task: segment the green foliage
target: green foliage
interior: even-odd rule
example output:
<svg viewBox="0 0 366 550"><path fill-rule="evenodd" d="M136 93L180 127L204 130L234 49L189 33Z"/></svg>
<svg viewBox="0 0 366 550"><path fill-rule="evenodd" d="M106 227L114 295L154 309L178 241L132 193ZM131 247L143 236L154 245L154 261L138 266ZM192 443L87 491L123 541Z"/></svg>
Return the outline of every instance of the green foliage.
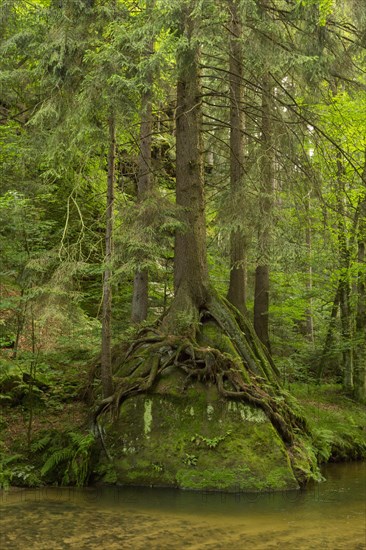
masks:
<svg viewBox="0 0 366 550"><path fill-rule="evenodd" d="M213 437L214 438L208 438L203 436L199 434L194 434L196 435L192 437L191 441L195 443L196 447L202 444L206 445L209 449L213 449L217 447L221 441L222 441L231 434L231 430L228 430L225 434L225 435Z"/></svg>
<svg viewBox="0 0 366 550"><path fill-rule="evenodd" d="M0 454L0 489L8 489L12 481L14 474L14 469L12 466L12 464L22 458L22 455L17 454L19 455L5 456L2 451Z"/></svg>
<svg viewBox="0 0 366 550"><path fill-rule="evenodd" d="M196 466L197 464L198 458L196 455L185 453L185 455L183 459L183 463L189 466Z"/></svg>
<svg viewBox="0 0 366 550"><path fill-rule="evenodd" d="M334 433L330 430L322 428L314 428L313 432L313 443L317 450L318 462L321 463L326 463L331 456L332 452L332 446L334 439Z"/></svg>
<svg viewBox="0 0 366 550"><path fill-rule="evenodd" d="M19 405L26 414L35 405L60 411L66 401L77 398L88 374L85 365L99 353L102 275L105 268L104 245L109 115L113 112L117 128L115 224L115 247L112 276L115 336L130 338L129 319L133 276L137 270L149 270L151 318L166 312L173 294L173 237L177 230L184 231L174 202L175 172L174 83L179 68L174 61L177 52L187 59L194 43L202 49L202 150L210 156L205 175L207 210L208 262L212 282L223 295L227 292L230 236L238 228L245 235L248 303L250 315L254 294L253 275L260 259L258 233L271 232L270 271L270 306L271 342L285 384L312 380L320 358L326 363L328 377L336 381L342 374L342 357L361 348L363 331L355 332L357 310L365 305L361 289L366 273L357 245L365 241L362 203L365 199L364 173L366 148L364 14L355 1L297 0L283 5L238 1L242 27L244 97L238 104L245 112L245 155L243 185L240 190L229 190L230 169L229 56L227 24L231 14L216 2L157 2L150 10L130 2L92 2L69 0L62 2L5 2L0 15L0 162L2 171L0 202L0 348L21 342L14 361L10 349L1 350L0 403ZM72 431L59 436L47 434L32 442L32 453L42 457L42 474L51 482L85 484L93 441ZM359 455L363 453L362 431L345 403L342 412L334 411L334 432L330 425L330 413L319 408L322 426L313 430L319 461L350 454L352 435ZM150 87L154 116L152 168L156 191L140 204L136 204L137 163L142 97ZM263 152L263 78L270 78L271 123L273 134L273 213L266 220L259 204L272 198L260 189ZM10 458L4 461L2 482L36 483L36 472ZM339 280L346 282L349 290L349 332L344 330L342 309L331 326L330 316ZM196 314L183 304L176 316L176 331L187 332L199 322ZM208 449L221 449L225 436L206 437L196 434L190 443ZM195 24L193 38L181 31L182 9L187 5ZM298 448L299 464L309 464L309 442ZM36 365L36 373L31 385L22 379ZM154 37L156 51L146 56L147 43ZM186 455L186 464L194 466L195 455ZM334 332L324 351L330 326Z"/></svg>
<svg viewBox="0 0 366 550"><path fill-rule="evenodd" d="M319 462L346 460L351 458L358 459L366 458L366 433L364 428L366 424L366 412L364 407L356 403L342 394L341 386L335 385L326 385L320 386L316 385L294 384L291 391L301 403L313 435L313 444Z"/></svg>
<svg viewBox="0 0 366 550"><path fill-rule="evenodd" d="M28 463L24 463L24 456L23 461L19 465L15 465L12 469L11 480L11 484L16 486L27 487L38 487L43 485L42 478L36 466Z"/></svg>
<svg viewBox="0 0 366 550"><path fill-rule="evenodd" d="M42 456L45 461L41 469L41 474L44 479L53 479L62 485L73 485L82 486L87 483L90 473L90 465L91 457L95 442L95 437L91 434L84 434L73 432L66 432L60 440L59 434L56 435L56 441L52 440L51 437L47 438L47 434L39 441L34 443L32 447L34 451L43 451Z"/></svg>
<svg viewBox="0 0 366 550"><path fill-rule="evenodd" d="M93 473L105 483L108 484L115 484L118 480L116 471L115 467L113 463L109 461L105 463L101 462L97 465Z"/></svg>

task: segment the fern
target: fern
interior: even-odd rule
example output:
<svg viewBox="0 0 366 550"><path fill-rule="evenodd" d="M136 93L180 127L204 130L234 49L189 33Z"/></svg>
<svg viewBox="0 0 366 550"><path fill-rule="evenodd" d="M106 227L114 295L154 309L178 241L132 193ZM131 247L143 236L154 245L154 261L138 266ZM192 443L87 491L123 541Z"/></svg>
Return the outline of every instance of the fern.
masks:
<svg viewBox="0 0 366 550"><path fill-rule="evenodd" d="M45 476L49 474L55 474L60 478L63 485L73 483L79 486L85 485L88 479L90 468L90 458L95 439L91 433L86 435L75 432L67 432L68 442L60 449L53 450L52 454L48 457L41 470L41 475ZM46 436L36 443L35 448L40 449L45 448L51 439Z"/></svg>
<svg viewBox="0 0 366 550"><path fill-rule="evenodd" d="M59 464L63 462L70 461L73 457L73 449L69 447L57 450L47 459L41 470L41 475L44 476L53 471Z"/></svg>
<svg viewBox="0 0 366 550"><path fill-rule="evenodd" d="M44 450L46 447L50 442L52 437L50 433L48 433L39 440L34 441L31 446L31 451L34 453Z"/></svg>
<svg viewBox="0 0 366 550"><path fill-rule="evenodd" d="M8 489L12 480L14 473L14 468L8 466L17 461L23 457L19 454L9 456L5 456L0 453L0 489Z"/></svg>

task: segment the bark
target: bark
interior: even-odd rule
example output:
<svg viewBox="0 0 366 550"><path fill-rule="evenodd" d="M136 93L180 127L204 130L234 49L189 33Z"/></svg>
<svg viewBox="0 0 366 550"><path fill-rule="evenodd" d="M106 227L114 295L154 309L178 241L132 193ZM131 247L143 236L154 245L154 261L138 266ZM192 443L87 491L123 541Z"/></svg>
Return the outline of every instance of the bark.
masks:
<svg viewBox="0 0 366 550"><path fill-rule="evenodd" d="M208 273L206 255L206 234L205 221L203 163L203 149L201 141L201 124L202 114L199 63L200 50L195 35L195 28L196 22L192 13L193 4L182 9L181 31L187 40L187 47L180 51L177 61L178 73L176 119L176 202L180 211L181 228L176 232L175 241L174 286L176 296L183 293L192 300L195 306L199 307L204 304L207 298Z"/></svg>
<svg viewBox="0 0 366 550"><path fill-rule="evenodd" d="M317 374L318 380L320 383L326 365L326 361L329 360L329 353L331 349L332 345L334 332L336 324L336 320L340 303L341 284L339 282L336 292L335 297L333 301L328 329L324 345L322 354L318 365Z"/></svg>
<svg viewBox="0 0 366 550"><path fill-rule="evenodd" d="M13 351L12 358L16 359L18 353L19 345L20 338L24 327L27 308L27 300L24 301L24 287L21 290L19 303L16 316L17 318L17 327L16 334Z"/></svg>
<svg viewBox="0 0 366 550"><path fill-rule="evenodd" d="M111 324L112 316L112 299L111 276L111 266L113 250L113 217L114 195L116 143L115 117L112 112L109 121L109 142L108 165L107 188L106 224L105 241L105 267L103 280L102 313L102 340L101 363L101 376L104 398L110 396L113 392L112 370L111 359L111 346L112 328Z"/></svg>
<svg viewBox="0 0 366 550"><path fill-rule="evenodd" d="M151 150L153 122L152 117L151 88L142 95L142 102L143 108L141 116L140 135L140 150L138 160L138 201L141 202L148 198L152 190ZM147 319L148 307L148 281L149 279L148 270L146 268L136 271L134 278L131 319L134 323L139 323Z"/></svg>
<svg viewBox="0 0 366 550"><path fill-rule="evenodd" d="M153 185L152 168L151 164L152 158L152 139L153 127L152 104L152 96L153 74L150 68L146 77L147 83L147 90L142 94L141 101L140 147L138 162L137 198L140 203L144 201L151 193ZM148 270L146 268L136 271L134 278L131 318L132 322L139 323L147 319L148 309L148 285L149 277ZM154 50L154 41L150 40L147 45L147 56L152 55ZM147 10L150 14L153 9L155 0L153 0L147 3Z"/></svg>
<svg viewBox="0 0 366 550"><path fill-rule="evenodd" d="M364 268L366 257L366 197L365 195L360 205L360 212L357 243L358 253L358 260L359 270L357 284L357 305L356 318L357 346L355 355L354 386L354 394L356 399L361 402L366 402L366 339L365 335L366 327L366 277ZM363 182L366 188L366 161L363 172Z"/></svg>
<svg viewBox="0 0 366 550"><path fill-rule="evenodd" d="M260 217L259 216L260 224L258 238L258 258L255 276L254 319L254 327L259 338L270 352L269 323L269 303L270 281L269 271L271 235L271 220L273 204L274 177L273 170L273 153L272 140L271 107L272 104L270 96L271 92L270 77L265 75L262 81L262 117L261 154L260 199L259 203Z"/></svg>
<svg viewBox="0 0 366 550"><path fill-rule="evenodd" d="M312 258L312 233L311 228L310 205L310 192L306 202L306 221L305 238L307 250L308 262L308 270L306 286L308 295L308 308L306 312L306 336L310 343L314 343L314 330L312 306L312 297L311 295L313 287L313 281Z"/></svg>
<svg viewBox="0 0 366 550"><path fill-rule="evenodd" d="M347 237L344 206L343 187L342 181L343 169L341 162L340 155L337 153L337 166L338 182L337 199L338 221L338 243L341 273L340 280L340 314L342 342L343 378L343 386L346 391L352 392L354 384L353 379L353 356L351 306L351 289L349 269L350 269L350 249Z"/></svg>
<svg viewBox="0 0 366 550"><path fill-rule="evenodd" d="M230 181L232 198L235 202L243 186L245 146L244 139L244 114L242 108L243 89L242 60L243 55L241 42L242 36L242 29L237 0L230 0L229 4L230 16L230 59L229 63L230 85ZM239 228L231 232L230 239L230 277L228 295L228 300L244 314L246 310L246 240L243 231Z"/></svg>

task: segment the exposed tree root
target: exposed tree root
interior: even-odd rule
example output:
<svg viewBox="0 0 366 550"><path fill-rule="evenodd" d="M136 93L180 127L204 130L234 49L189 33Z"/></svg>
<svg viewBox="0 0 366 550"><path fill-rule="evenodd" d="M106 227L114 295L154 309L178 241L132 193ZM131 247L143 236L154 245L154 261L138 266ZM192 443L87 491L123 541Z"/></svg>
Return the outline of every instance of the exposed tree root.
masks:
<svg viewBox="0 0 366 550"><path fill-rule="evenodd" d="M118 373L122 375L114 395L102 401L94 411L94 423L97 423L98 417L108 411L117 416L123 401L135 395L149 392L165 369L174 367L186 375L183 391L192 381L208 382L216 386L220 395L226 399L241 401L262 409L284 442L289 448L294 445L297 433L309 433L305 421L288 400L279 384L276 370L258 342L252 330L238 312L214 295L209 304L200 311L201 324L208 322L214 323L218 331L228 337L234 346L236 352L235 356L215 347L200 344L198 338L179 336L156 331L140 333L126 352Z"/></svg>

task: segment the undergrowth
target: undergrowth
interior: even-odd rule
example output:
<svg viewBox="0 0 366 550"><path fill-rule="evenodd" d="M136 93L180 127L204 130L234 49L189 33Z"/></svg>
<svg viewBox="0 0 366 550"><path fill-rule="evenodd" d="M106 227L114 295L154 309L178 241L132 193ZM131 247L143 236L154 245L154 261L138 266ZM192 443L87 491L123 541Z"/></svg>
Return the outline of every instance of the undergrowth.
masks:
<svg viewBox="0 0 366 550"><path fill-rule="evenodd" d="M358 404L343 393L340 385L332 384L326 385L292 384L291 391L302 405L313 437L313 444L317 452L318 463L323 463L331 461L341 461L366 458L366 408Z"/></svg>

